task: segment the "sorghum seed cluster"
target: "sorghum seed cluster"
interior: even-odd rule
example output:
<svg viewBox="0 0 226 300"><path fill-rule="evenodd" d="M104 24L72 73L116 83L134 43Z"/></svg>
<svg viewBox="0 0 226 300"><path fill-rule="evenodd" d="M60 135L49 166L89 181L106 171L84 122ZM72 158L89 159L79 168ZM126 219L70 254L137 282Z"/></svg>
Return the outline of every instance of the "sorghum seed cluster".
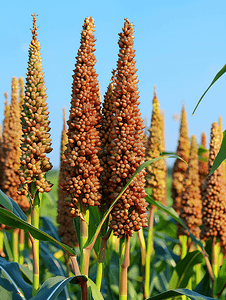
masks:
<svg viewBox="0 0 226 300"><path fill-rule="evenodd" d="M190 142L189 140L187 127L186 112L184 106L182 108L181 120L180 129L180 134L176 154L183 159L185 161L184 163L181 159L176 159L172 171L172 191L173 207L178 214L180 213L181 201L181 194L183 187L183 183L184 175L187 169L187 165L185 162L188 162L189 156L190 146Z"/></svg>
<svg viewBox="0 0 226 300"><path fill-rule="evenodd" d="M201 238L207 239L211 237L219 237L222 244L226 244L226 232L225 228L226 222L226 211L225 188L225 184L223 176L222 164L210 175L206 179L203 188L202 199L202 203L203 207L202 210L203 218L202 216L203 229L201 233ZM212 124L211 133L211 137L209 155L208 168L208 172L210 172L212 166L215 158L220 148L221 138L219 132L219 127L216 122Z"/></svg>
<svg viewBox="0 0 226 300"><path fill-rule="evenodd" d="M146 160L150 160L159 157L160 153L164 151L163 121L159 107L159 102L156 95L156 91L154 91L153 106L152 117L151 122L151 126L149 130L150 134L146 146ZM146 181L147 179L146 188L152 188L152 196L155 201L159 201L162 203L166 204L166 181L167 169L165 160L161 159L151 164L147 167L147 172Z"/></svg>
<svg viewBox="0 0 226 300"><path fill-rule="evenodd" d="M24 188L21 192L25 193L28 184L35 182L37 190L42 193L51 191L51 184L45 179L45 173L53 167L46 156L46 153L52 152L50 135L49 131L50 131L48 116L49 113L46 101L47 98L44 80L44 73L42 70L40 51L40 44L37 38L37 31L35 14L33 17L32 40L29 49L29 57L24 102L21 116L23 135L21 139L22 142L21 147L22 151L21 164L21 172L20 179Z"/></svg>
<svg viewBox="0 0 226 300"><path fill-rule="evenodd" d="M124 26L119 36L119 41L118 43L120 48L118 57L116 78L113 84L113 94L112 103L107 104L110 124L107 135L107 148L105 153L104 168L108 171L103 175L107 178L102 178L107 187L104 194L104 199L112 203L132 176L132 175L144 160L145 154L143 130L144 126L138 106L139 104L138 99L139 95L137 85L138 82L136 73L135 62L135 51L133 48L133 26L126 18ZM147 218L146 208L148 204L145 201L146 192L144 191L146 170L143 170L136 176L131 184L112 209L112 219L110 225L115 235L119 237L128 235L132 235L134 231L138 231L142 227L147 226Z"/></svg>
<svg viewBox="0 0 226 300"><path fill-rule="evenodd" d="M66 145L68 142L66 126L65 113L65 109L63 109L63 127L61 139L61 144L60 165L59 179L58 190L58 210L57 221L59 225L58 229L58 233L61 238L61 242L69 246L70 247L76 244L77 242L77 238L75 229L73 219L69 217L70 207L64 205L64 200L67 196L67 192L63 190L62 189L61 185L63 180L63 176L61 170L62 163L65 158L64 152L66 149Z"/></svg>
<svg viewBox="0 0 226 300"><path fill-rule="evenodd" d="M99 89L96 72L94 67L96 62L94 43L94 20L90 17L86 17L81 35L81 44L76 59L76 63L73 78L72 95L70 113L68 124L68 144L65 153L65 159L63 162L63 171L64 181L62 184L63 189L67 191L70 195L71 216L76 216L77 205L78 201L82 205L100 205L101 199L99 177L103 169L100 165L98 155L101 143L97 128L100 127L100 104Z"/></svg>
<svg viewBox="0 0 226 300"><path fill-rule="evenodd" d="M180 216L183 221L187 226L193 235L199 238L200 232L199 226L201 225L202 221L202 203L200 189L200 183L198 171L198 150L195 136L193 134L192 138L190 151L190 155L188 164L188 168L185 175L183 182L183 188L181 194L181 199ZM179 225L178 235L189 235L188 231L183 227Z"/></svg>

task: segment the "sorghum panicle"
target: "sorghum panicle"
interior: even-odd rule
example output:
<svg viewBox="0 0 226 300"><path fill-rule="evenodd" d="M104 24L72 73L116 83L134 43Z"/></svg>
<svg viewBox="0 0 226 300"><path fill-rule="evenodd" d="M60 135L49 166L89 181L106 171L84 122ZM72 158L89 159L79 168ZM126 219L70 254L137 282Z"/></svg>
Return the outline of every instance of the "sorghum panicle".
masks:
<svg viewBox="0 0 226 300"><path fill-rule="evenodd" d="M102 168L99 161L98 154L101 145L98 128L100 127L100 118L101 120L99 90L96 71L94 67L96 62L94 53L95 49L94 28L94 21L91 17L87 17L84 22L83 29L81 35L81 44L77 54L75 68L73 77L72 94L70 113L68 124L68 144L65 153L65 159L63 162L63 171L64 181L62 184L63 189L67 191L70 195L71 205L72 209L70 213L76 217L77 203L79 202L81 206L92 205L100 205L101 199L99 178Z"/></svg>
<svg viewBox="0 0 226 300"><path fill-rule="evenodd" d="M70 208L69 207L64 205L64 200L67 196L67 192L63 190L62 189L61 185L63 181L62 167L62 163L65 158L64 152L65 152L68 141L66 125L65 114L65 108L63 108L63 128L61 138L61 143L60 164L59 178L58 191L58 212L57 221L59 225L58 229L58 233L61 238L61 242L69 246L70 247L76 244L77 242L76 232L75 229L73 219L69 217L69 212Z"/></svg>
<svg viewBox="0 0 226 300"><path fill-rule="evenodd" d="M199 226L202 224L202 204L200 188L200 183L198 171L198 150L196 140L196 138L193 134L192 138L190 151L190 155L188 164L188 168L185 174L183 182L183 188L181 194L181 199L180 216L184 223L188 227L192 234L199 238L200 232ZM188 231L184 227L180 226L179 228L178 235L189 235Z"/></svg>
<svg viewBox="0 0 226 300"><path fill-rule="evenodd" d="M119 35L119 47L120 47L117 64L117 71L113 93L113 97L110 115L111 115L111 124L109 129L107 155L105 162L105 167L108 171L106 175L106 179L108 192L105 194L105 198L112 203L132 176L141 163L143 163L145 158L144 137L143 130L144 126L138 106L139 104L138 100L139 94L137 84L138 83L135 65L135 51L133 48L133 34L134 30L133 26L128 19L125 19L124 27ZM128 188L112 209L112 218L110 226L116 236L121 237L133 234L134 231L138 231L141 227L147 226L147 218L146 208L148 204L145 201L146 194L144 190L146 170L142 170L134 179Z"/></svg>
<svg viewBox="0 0 226 300"><path fill-rule="evenodd" d="M151 123L151 126L149 130L150 134L146 146L146 160L150 160L159 157L160 153L164 151L163 119L162 118L159 107L159 102L156 95L156 91L154 89L153 107ZM152 188L152 196L155 201L159 201L164 204L166 204L166 180L167 170L166 163L164 159L151 163L147 168L147 172L148 174L146 178L147 181L146 186L148 188Z"/></svg>
<svg viewBox="0 0 226 300"><path fill-rule="evenodd" d="M2 189L4 193L18 203L22 209L26 212L30 206L28 199L26 197L18 195L18 190L20 183L19 175L20 159L21 154L20 145L20 140L22 132L21 133L20 113L20 109L19 105L17 91L18 93L18 81L15 76L12 80L12 89L11 102L9 112L8 129L7 142L6 140L7 150L7 155L4 160L2 177Z"/></svg>
<svg viewBox="0 0 226 300"><path fill-rule="evenodd" d="M213 237L219 237L221 241L224 245L226 242L226 232L225 228L226 224L226 211L225 188L225 184L224 180L223 175L222 165L220 165L211 175L207 177L203 186L202 201L202 212L203 216L202 218L203 228L201 234L201 238L206 239ZM209 153L208 170L209 174L215 158L220 148L221 142L221 138L219 132L219 127L217 122L213 122L211 130L210 145Z"/></svg>
<svg viewBox="0 0 226 300"><path fill-rule="evenodd" d="M48 116L49 115L48 108L46 101L47 97L44 79L44 73L42 70L42 62L40 54L40 44L37 38L37 31L35 14L33 14L33 19L32 40L29 49L29 55L24 102L21 116L23 135L21 139L22 142L21 147L22 151L21 164L21 174L20 178L24 188L23 193L24 193L30 183L35 182L37 190L42 193L51 191L51 184L45 179L45 173L53 167L46 156L46 153L50 153L52 150L51 146L50 131Z"/></svg>
<svg viewBox="0 0 226 300"><path fill-rule="evenodd" d="M183 181L185 173L187 169L187 164L181 160L180 159L176 159L172 171L172 191L173 207L178 214L180 212L181 202L181 194L183 187ZM187 125L186 112L183 104L181 116L180 132L178 144L176 154L184 160L184 161L188 162L189 156L190 147L190 143L188 135Z"/></svg>
<svg viewBox="0 0 226 300"><path fill-rule="evenodd" d="M200 185L200 189L202 189L202 187L205 181L206 177L208 174L208 163L209 151L208 151L201 153L201 159L199 159L199 171ZM206 150L206 136L204 132L203 131L201 138L201 144L202 148Z"/></svg>

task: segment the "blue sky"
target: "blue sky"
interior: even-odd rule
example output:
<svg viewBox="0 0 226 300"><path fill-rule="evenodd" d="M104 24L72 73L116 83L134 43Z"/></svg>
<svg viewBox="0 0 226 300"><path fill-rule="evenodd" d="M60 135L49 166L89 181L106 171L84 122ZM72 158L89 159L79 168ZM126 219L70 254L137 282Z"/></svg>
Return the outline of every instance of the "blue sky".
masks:
<svg viewBox="0 0 226 300"><path fill-rule="evenodd" d="M2 1L0 15L0 100L0 122L3 122L4 91L8 92L10 97L12 76L26 78L29 42L31 41L32 13L37 13L38 37L41 44L41 53L47 91L53 151L49 155L54 168L58 168L59 162L60 139L62 127L62 107L66 106L66 117L68 117L70 107L72 78L77 52L80 45L80 35L85 17L91 16L95 19L96 55L97 61L96 68L102 96L105 92L111 76L111 71L116 65L118 53L118 34L123 26L124 18L128 18L135 26L135 34L134 47L136 51L136 63L140 96L140 108L143 119L146 115L149 126L152 112L153 86L155 85L161 109L165 111L165 121L166 151L176 151L180 124L173 119L173 114L180 114L183 101L187 112L189 136L195 134L199 143L202 130L206 132L208 142L210 133L211 124L221 115L223 119L223 127L226 128L225 115L226 75L221 78L210 90L204 98L194 116L190 116L197 102L216 74L226 62L226 35L225 0L195 0L121 1L117 0L113 1L53 1L13 0L11 1ZM174 161L167 161L170 165Z"/></svg>

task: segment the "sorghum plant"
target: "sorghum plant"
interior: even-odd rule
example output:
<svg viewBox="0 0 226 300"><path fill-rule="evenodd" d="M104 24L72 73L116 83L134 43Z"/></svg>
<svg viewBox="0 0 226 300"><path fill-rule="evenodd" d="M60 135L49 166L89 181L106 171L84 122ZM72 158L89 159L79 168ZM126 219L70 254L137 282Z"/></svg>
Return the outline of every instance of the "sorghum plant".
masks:
<svg viewBox="0 0 226 300"><path fill-rule="evenodd" d="M201 234L201 238L205 240L212 238L212 262L213 270L216 277L218 274L218 268L219 266L218 261L219 251L220 251L219 247L218 238L220 240L220 244L224 247L226 243L226 232L225 228L226 224L226 211L225 188L225 182L223 174L223 165L220 165L211 175L207 177L203 186L202 199L202 218L203 228ZM221 138L218 124L214 122L211 129L210 145L209 154L208 168L208 172L210 172L215 158L220 148L221 142Z"/></svg>
<svg viewBox="0 0 226 300"><path fill-rule="evenodd" d="M200 185L200 189L202 189L202 187L205 181L206 177L208 173L208 158L209 154L207 150L206 152L201 153L199 161L199 171ZM206 150L206 136L204 132L203 131L201 138L201 145L204 150Z"/></svg>
<svg viewBox="0 0 226 300"><path fill-rule="evenodd" d="M73 78L71 106L67 132L68 138L68 142L67 147L64 153L65 157L62 166L62 177L63 175L62 187L68 194L66 202L70 208L70 213L71 217L75 217L80 216L81 235L80 236L80 250L82 249L88 237L89 210L87 210L88 206L99 206L101 203L101 198L99 177L103 169L100 165L98 154L101 143L98 130L101 118L99 88L95 67L96 59L94 54L95 48L94 27L94 21L91 17L87 17L84 22L83 29L81 35L81 44L77 54L75 68ZM89 255L83 255L83 251L81 250L81 273L88 275L88 264Z"/></svg>
<svg viewBox="0 0 226 300"><path fill-rule="evenodd" d="M20 205L24 212L26 212L30 206L27 198L22 195L18 195L18 190L20 183L19 175L20 161L21 152L20 147L20 140L22 132L21 133L20 113L20 109L19 105L17 91L18 93L18 82L16 78L17 77L13 77L12 82L12 89L11 102L9 112L8 128L8 132L6 144L7 148L7 155L5 158L3 169L2 177L2 189L6 195L10 197Z"/></svg>
<svg viewBox="0 0 226 300"><path fill-rule="evenodd" d="M59 225L58 229L58 233L61 238L61 242L71 247L74 246L77 241L76 233L74 225L73 219L69 217L69 211L70 207L64 205L64 200L67 194L62 188L61 186L63 178L62 171L62 163L65 158L64 151L66 150L66 146L68 142L66 125L65 114L65 107L63 110L63 128L61 138L60 164L59 178L58 191L58 212L57 221Z"/></svg>
<svg viewBox="0 0 226 300"><path fill-rule="evenodd" d="M193 134L191 143L190 154L188 164L188 168L185 174L183 182L183 188L181 194L181 198L180 217L191 232L194 235L199 238L200 234L200 229L199 227L202 223L202 205L200 189L200 184L198 170L198 150L196 140L196 138ZM188 231L183 227L181 225L179 230L178 235L185 235L189 236Z"/></svg>
<svg viewBox="0 0 226 300"><path fill-rule="evenodd" d="M40 44L37 38L37 31L35 14L33 14L33 19L32 40L29 47L29 55L24 102L21 114L22 129L23 135L21 139L22 143L21 146L22 154L21 159L20 178L22 185L20 192L20 194L28 195L32 204L32 216L31 221L34 226L38 228L39 224L40 193L51 191L51 184L45 179L46 172L52 168L51 164L45 154L52 152L50 135L49 130L50 130L48 116L49 113L46 101L47 98L44 80L44 73L42 70L42 62L40 52ZM35 295L39 287L39 240L33 240L33 265L34 269L33 276L33 295Z"/></svg>
<svg viewBox="0 0 226 300"><path fill-rule="evenodd" d="M184 175L187 169L187 167L186 163L179 159L176 159L172 171L172 191L173 207L177 213L180 213L181 201L181 194L183 187L183 183ZM183 104L181 116L180 131L179 139L176 154L184 160L184 161L188 162L189 156L190 147L190 143L188 135L187 124L185 108Z"/></svg>
<svg viewBox="0 0 226 300"><path fill-rule="evenodd" d="M115 84L113 91L113 96L112 103L108 106L111 124L108 129L108 145L105 155L105 169L107 169L105 181L107 187L105 197L112 201L116 198L138 167L144 161L145 151L143 138L144 136L143 131L144 125L140 115L139 109L137 79L135 64L135 51L133 48L133 26L128 19L125 19L124 27L119 35L119 41L118 43L120 48L118 57ZM113 230L114 234L119 237L127 236L131 236L134 231L138 231L142 226L147 226L146 210L147 204L144 199L146 195L144 189L145 178L144 180L145 171L141 171L135 178L133 182L118 201L112 211L112 218L110 226Z"/></svg>
<svg viewBox="0 0 226 300"><path fill-rule="evenodd" d="M203 229L201 233L201 238L207 239L211 237L216 237L220 238L222 242L226 242L226 236L223 229L226 223L226 211L225 190L225 186L223 176L222 164L209 176L206 179L203 188L202 202L203 204L202 212L203 216ZM211 130L211 137L209 153L208 172L210 172L214 160L220 148L221 142L221 138L219 132L219 128L216 122L213 122Z"/></svg>
<svg viewBox="0 0 226 300"><path fill-rule="evenodd" d="M151 126L149 130L150 134L146 146L146 159L149 160L159 157L164 150L163 122L162 116L159 107L159 102L156 95L156 91L154 89L153 107L151 123ZM147 167L147 171L148 175L146 177L147 182L146 185L147 188L152 188L152 196L155 201L159 201L164 204L166 204L166 179L167 169L165 160L161 160L157 161Z"/></svg>

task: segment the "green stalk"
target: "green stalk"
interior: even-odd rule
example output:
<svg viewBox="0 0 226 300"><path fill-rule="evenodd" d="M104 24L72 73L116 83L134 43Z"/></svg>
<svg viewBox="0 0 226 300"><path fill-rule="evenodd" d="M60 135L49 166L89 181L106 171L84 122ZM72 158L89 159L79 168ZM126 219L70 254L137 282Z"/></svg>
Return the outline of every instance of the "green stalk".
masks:
<svg viewBox="0 0 226 300"><path fill-rule="evenodd" d="M19 245L18 241L19 237L19 229L17 228L16 227L13 231L12 239L12 243L13 257L14 262L17 262L18 264L19 260L19 253L18 249Z"/></svg>
<svg viewBox="0 0 226 300"><path fill-rule="evenodd" d="M196 286L200 283L201 279L201 264L197 264L195 267L196 277Z"/></svg>
<svg viewBox="0 0 226 300"><path fill-rule="evenodd" d="M86 249L84 249L84 246L88 238L88 233L89 215L89 210L86 210L86 212L82 214L81 213L80 222L80 249L81 253L80 264L81 274L84 275L88 276L89 263L90 251L86 251Z"/></svg>
<svg viewBox="0 0 226 300"><path fill-rule="evenodd" d="M180 235L181 241L181 259L182 259L186 256L187 252L187 235L182 235L181 237Z"/></svg>
<svg viewBox="0 0 226 300"><path fill-rule="evenodd" d="M25 235L24 230L20 230L19 243L19 264L23 264L24 262L23 251L25 247Z"/></svg>
<svg viewBox="0 0 226 300"><path fill-rule="evenodd" d="M218 277L218 259L220 251L220 243L218 242L217 241L216 237L213 237L212 242L212 266L213 272L215 279ZM214 281L212 285L212 297L215 298L215 282L217 281Z"/></svg>
<svg viewBox="0 0 226 300"><path fill-rule="evenodd" d="M155 206L152 205L150 208L149 225L147 243L147 248L145 266L145 273L144 292L144 297L147 298L149 297L150 285L150 272L151 258L153 251L153 230L154 216Z"/></svg>
<svg viewBox="0 0 226 300"><path fill-rule="evenodd" d="M4 257L3 245L4 243L4 233L2 229L0 232L0 256L3 257Z"/></svg>
<svg viewBox="0 0 226 300"><path fill-rule="evenodd" d="M143 228L141 228L138 232L138 237L141 250L141 261L143 274L142 278L143 276L142 286L143 292L144 294L144 290L145 274L145 269L146 253L146 245L144 237Z"/></svg>
<svg viewBox="0 0 226 300"><path fill-rule="evenodd" d="M101 237L101 243L99 256L97 266L96 284L99 290L101 289L101 285L103 276L103 270L105 258L105 254L107 242L111 234L112 230L110 228L105 235L106 236Z"/></svg>
<svg viewBox="0 0 226 300"><path fill-rule="evenodd" d="M130 237L128 236L126 236L126 240L122 241L122 247L120 247L120 263L121 261L120 267L120 271L119 290L119 300L127 300L127 282L128 280L127 271L130 264L129 252L130 244Z"/></svg>
<svg viewBox="0 0 226 300"><path fill-rule="evenodd" d="M32 292L32 296L34 296L37 294L39 287L39 240L35 239L33 239L32 249L33 253L33 279ZM34 227L39 228L39 224L40 206L40 198L35 186L35 183L31 183L31 198L33 199L32 206L31 223Z"/></svg>
<svg viewBox="0 0 226 300"><path fill-rule="evenodd" d="M182 259L186 256L187 252L187 242L188 240L187 235L182 235L178 238L180 238L181 246L181 259ZM184 295L181 296L182 300L186 300L188 298ZM191 283L191 281L189 281L188 285L188 289Z"/></svg>

